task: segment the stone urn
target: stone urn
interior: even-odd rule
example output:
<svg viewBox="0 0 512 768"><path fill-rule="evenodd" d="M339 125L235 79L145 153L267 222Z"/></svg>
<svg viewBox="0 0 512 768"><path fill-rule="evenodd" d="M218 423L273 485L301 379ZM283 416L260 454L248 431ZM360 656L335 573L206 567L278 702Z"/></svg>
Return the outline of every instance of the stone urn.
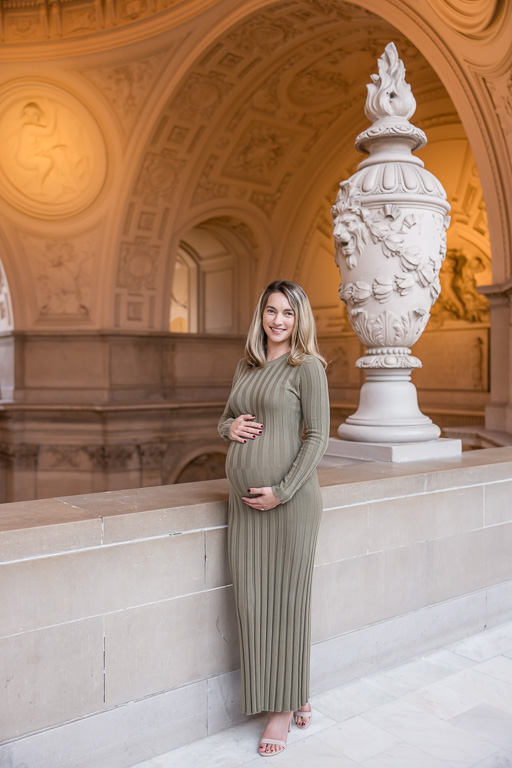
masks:
<svg viewBox="0 0 512 768"><path fill-rule="evenodd" d="M379 75L372 75L364 113L373 124L356 138L355 147L368 155L349 179L340 183L336 202L332 209L335 258L341 274L340 298L345 303L353 330L367 349L355 365L366 370L366 381L362 386L358 410L338 428L341 439L374 443L396 443L429 441L439 437L440 429L419 410L416 389L411 380L411 371L423 364L411 354L411 348L423 332L430 316L430 310L440 293L439 271L446 252L446 230L449 224L449 207L444 189L437 179L412 152L427 143L426 134L408 121L417 107L409 85L405 81L405 69L394 44L389 42L378 62Z"/></svg>

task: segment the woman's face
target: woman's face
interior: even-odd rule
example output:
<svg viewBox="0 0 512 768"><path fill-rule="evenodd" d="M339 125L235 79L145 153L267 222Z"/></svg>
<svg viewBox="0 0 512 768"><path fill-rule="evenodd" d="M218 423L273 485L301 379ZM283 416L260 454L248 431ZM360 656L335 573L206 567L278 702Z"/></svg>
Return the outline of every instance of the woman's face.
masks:
<svg viewBox="0 0 512 768"><path fill-rule="evenodd" d="M295 314L286 297L282 292L275 292L269 296L263 314L262 323L269 344L273 345L278 344L283 354L291 349L291 339L293 330L295 323Z"/></svg>

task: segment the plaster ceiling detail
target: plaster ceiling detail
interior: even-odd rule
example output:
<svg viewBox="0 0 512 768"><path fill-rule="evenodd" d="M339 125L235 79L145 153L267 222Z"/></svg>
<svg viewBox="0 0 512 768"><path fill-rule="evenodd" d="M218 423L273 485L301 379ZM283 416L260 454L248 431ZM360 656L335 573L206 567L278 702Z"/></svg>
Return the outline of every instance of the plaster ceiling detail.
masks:
<svg viewBox="0 0 512 768"><path fill-rule="evenodd" d="M0 92L0 143L2 147L0 158L0 195L15 208L31 216L54 219L73 215L85 209L96 199L104 183L107 171L107 157L105 143L99 126L89 110L81 101L57 86L35 81L10 81Z"/></svg>
<svg viewBox="0 0 512 768"><path fill-rule="evenodd" d="M168 258L164 245L175 220L182 223L207 205L229 208L234 202L267 218L270 227L286 203L296 205L294 190L302 177L318 173L318 166L329 154L337 164L353 152L353 138L366 122L362 111L366 79L390 38L396 42L415 85L415 94L448 99L437 76L412 44L385 21L356 6L332 0L287 0L252 15L215 40L185 75L161 115L155 121L156 127L143 155L127 205L119 256L127 250L140 248L141 237L151 244L152 260L160 243L163 261ZM117 290L145 292L145 303L153 293L134 279L129 290L117 268ZM333 183L330 170L327 187Z"/></svg>
<svg viewBox="0 0 512 768"><path fill-rule="evenodd" d="M186 17L215 4L215 0L126 0L2 0L0 7L0 40L11 45L35 42L89 37L97 32L106 38L105 32L137 26L142 27L141 23L176 12ZM480 37L493 27L500 16L507 0L427 0L434 11L456 32L469 37ZM263 46L270 52L293 36L295 30L283 21L275 20L263 24L252 19L240 27L246 53ZM339 20L348 21L350 16L343 4L338 4L333 0L310 0L309 5L313 12L331 15ZM297 11L295 16L303 21L313 16L309 10ZM109 40L105 39L104 44L109 47Z"/></svg>
<svg viewBox="0 0 512 768"><path fill-rule="evenodd" d="M155 121L156 127L146 149L127 205L117 271L117 288L125 297L117 300L127 309L127 295L138 291L145 306L156 299L157 287L150 289L143 274L126 278L126 254L147 248L153 271L162 276L167 255L164 243L168 240L173 220L182 222L201 206L216 204L227 209L237 200L250 213L251 209L267 217L270 227L282 206L293 197L293 188L309 166L312 175L326 155L347 160L353 153L353 138L365 125L363 107L366 81L385 45L393 38L406 65L418 97L443 98L449 103L440 81L414 46L397 30L364 9L332 0L287 0L256 13L216 39L186 74L163 112ZM141 319L150 315L147 307L139 313ZM334 180L330 174L325 184L330 187ZM122 313L117 315L117 323L124 324Z"/></svg>
<svg viewBox="0 0 512 768"><path fill-rule="evenodd" d="M69 38L77 38L96 33L104 34L105 30L123 27L142 21L183 4L183 0L2 0L0 11L0 40L13 44Z"/></svg>
<svg viewBox="0 0 512 768"><path fill-rule="evenodd" d="M386 44L393 39L406 65L418 103L417 124L425 130L459 123L458 114L435 72L409 40L385 20L358 5L340 0L292 0L258 3L265 6L226 29L229 17L242 16L221 0L90 0L1 0L3 56L20 56L25 71L29 62L48 51L48 69L52 58L63 57L72 68L72 56L81 54L75 79L90 94L87 79L112 106L110 117L98 98L94 110L107 132L109 120L117 120L128 143L141 122L154 127L146 145L133 147L135 153L115 179L108 177L117 200L104 194L94 207L102 185L86 202L89 188L66 209L45 200L31 199L8 180L0 166L0 196L17 195L17 208L43 220L50 208L62 222L62 243L72 245L76 264L81 253L71 233L73 213L97 215L107 202L113 231L100 242L117 297L106 302L115 308L107 321L126 328L158 328L166 309L160 306L171 270L175 233L234 211L233 220L244 223L259 250L258 280L273 258L272 268L292 274L297 259L304 274L323 235L314 224L319 201L330 207L329 191L335 181L354 172L357 159L352 140L367 124L362 112L367 80ZM94 270L94 258L89 267L81 265L73 288L67 275L74 318L82 317L85 325L91 324L91 291L86 285ZM170 62L177 51L186 57L198 43L199 29L210 21L225 30L201 53L177 83L174 78L179 62ZM43 286L49 268L40 260L38 275L38 324L59 316L57 297L45 297ZM71 122L83 106L99 132L95 118L80 100L77 86L72 109L59 101L55 91L46 98ZM510 99L500 96L508 82L494 77L486 83L500 107L503 126L510 115ZM464 0L431 0L436 11L442 6L452 30ZM473 17L475 34L496 28L502 4L495 2L494 21ZM148 57L151 18L164 18L154 55ZM160 95L170 80L174 85L164 109L155 110L154 85ZM414 14L410 0L393 0L393 5ZM27 32L12 38L14 15ZM94 58L92 51L117 48L121 51ZM63 258L57 269L64 273L73 260ZM28 19L37 10L39 28L30 26ZM484 203L475 219L483 227ZM107 258L105 242L117 241ZM185 18L198 22L179 29ZM477 0L471 6L483 10L483 3ZM311 248L301 249L310 235ZM163 52L163 31L169 45ZM202 11L217 6L206 18ZM32 92L25 103L37 100ZM97 142L105 147L100 131ZM41 253L49 260L44 244Z"/></svg>
<svg viewBox="0 0 512 768"><path fill-rule="evenodd" d="M158 77L164 62L168 57L168 53L162 52L149 57L132 62L128 61L118 66L88 69L82 74L101 91L111 106L125 135L129 133L142 109L151 90L152 85Z"/></svg>
<svg viewBox="0 0 512 768"><path fill-rule="evenodd" d="M497 112L501 127L508 143L509 149L512 153L512 66L504 73L494 77L489 76L485 78L485 82L489 91L493 103Z"/></svg>

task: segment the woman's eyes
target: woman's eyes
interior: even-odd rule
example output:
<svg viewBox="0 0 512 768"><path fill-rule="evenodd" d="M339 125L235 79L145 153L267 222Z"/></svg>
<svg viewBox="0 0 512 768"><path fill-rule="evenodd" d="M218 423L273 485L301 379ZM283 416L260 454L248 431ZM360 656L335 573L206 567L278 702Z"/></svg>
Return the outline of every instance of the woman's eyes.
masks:
<svg viewBox="0 0 512 768"><path fill-rule="evenodd" d="M294 317L294 312L292 311L286 311L282 313L287 317ZM268 308L270 309L266 309L266 313L271 315L275 314L275 310Z"/></svg>

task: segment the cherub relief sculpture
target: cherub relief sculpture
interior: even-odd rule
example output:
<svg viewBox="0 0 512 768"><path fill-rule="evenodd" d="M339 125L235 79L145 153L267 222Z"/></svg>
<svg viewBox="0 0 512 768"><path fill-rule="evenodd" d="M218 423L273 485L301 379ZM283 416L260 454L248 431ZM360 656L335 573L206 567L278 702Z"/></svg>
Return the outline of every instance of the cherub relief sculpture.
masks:
<svg viewBox="0 0 512 768"><path fill-rule="evenodd" d="M437 309L434 316L438 320L460 320L468 322L488 322L489 307L487 298L479 295L476 288L477 284L475 275L490 268L480 256L469 257L460 249L456 248L447 250L446 261L441 274L442 291Z"/></svg>
<svg viewBox="0 0 512 768"><path fill-rule="evenodd" d="M57 199L63 196L74 196L81 193L89 181L88 170L88 160L81 145L80 133L76 134L73 126L67 125L59 111L58 106L47 100L46 110L36 101L31 101L24 104L19 121L18 141L15 156L17 166L23 173L18 175L18 186L38 197L48 197Z"/></svg>

